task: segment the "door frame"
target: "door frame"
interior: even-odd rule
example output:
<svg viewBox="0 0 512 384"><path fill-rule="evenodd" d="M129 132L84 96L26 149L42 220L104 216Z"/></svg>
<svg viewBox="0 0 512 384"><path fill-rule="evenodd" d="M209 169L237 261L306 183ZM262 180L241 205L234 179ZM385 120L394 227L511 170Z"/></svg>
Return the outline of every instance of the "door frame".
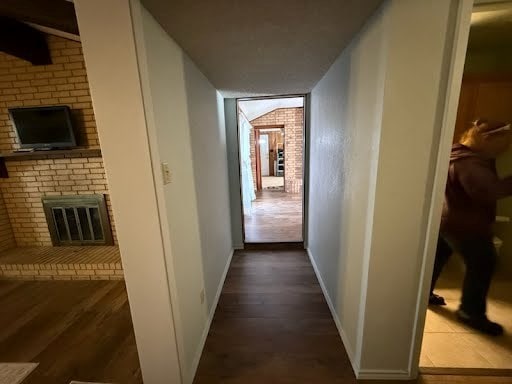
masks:
<svg viewBox="0 0 512 384"><path fill-rule="evenodd" d="M438 235L440 224L442 207L444 202L444 193L448 172L449 160L455 127L467 48L471 23L471 16L473 8L473 0L459 0L455 11L457 15L456 23L453 27L453 38L448 41L445 57L448 63L446 86L444 92L440 92L439 99L444 105L440 118L441 122L441 128L437 143L437 153L432 167L434 172L431 192L429 202L428 218L422 257L420 261L420 273L418 285L418 291L414 316L414 326L411 338L409 361L409 372L412 378L417 377L419 370L419 364L425 324L430 286L433 270Z"/></svg>
<svg viewBox="0 0 512 384"><path fill-rule="evenodd" d="M302 189L302 238L305 249L307 246L307 241L308 225L307 221L309 206L308 202L309 194L308 181L309 183L309 134L308 129L309 127L307 123L309 118L309 99L308 94L288 94L286 95L256 96L252 97L244 97L236 98L237 143L238 163L240 187L240 192L239 196L240 202L240 211L242 223L242 238L244 246L246 245L245 222L243 209L242 188L242 176L240 156L240 122L239 118L241 111L239 105L240 101L251 101L272 99L303 98L303 120L302 155L302 162L303 166L302 177L303 182ZM259 126L262 127L269 128L269 126ZM272 127L276 127L275 123Z"/></svg>
<svg viewBox="0 0 512 384"><path fill-rule="evenodd" d="M254 129L254 136L255 140L254 144L255 148L255 159L256 165L255 163L256 175L256 189L258 192L262 190L262 181L261 160L261 152L260 145L259 141L261 136L259 130Z"/></svg>
<svg viewBox="0 0 512 384"><path fill-rule="evenodd" d="M274 129L276 128L284 130L283 137L286 133L284 124L273 124L271 125L265 125L253 126L254 131L255 135L255 147L256 169L256 181L257 191L260 192L263 190L262 187L261 159L261 153L260 149L259 140L261 135L260 130L265 129ZM283 139L283 149L286 157L285 142ZM283 172L283 179L285 178L286 170L286 165Z"/></svg>

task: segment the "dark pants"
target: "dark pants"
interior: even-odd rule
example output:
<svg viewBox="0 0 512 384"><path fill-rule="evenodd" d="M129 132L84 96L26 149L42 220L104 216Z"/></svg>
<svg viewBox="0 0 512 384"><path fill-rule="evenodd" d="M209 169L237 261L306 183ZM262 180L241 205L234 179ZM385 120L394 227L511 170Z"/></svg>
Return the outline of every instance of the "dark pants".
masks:
<svg viewBox="0 0 512 384"><path fill-rule="evenodd" d="M456 239L440 235L438 241L433 275L431 287L432 292L444 266L450 257L453 251L460 253L464 259L466 270L463 286L463 290L460 309L469 315L477 317L485 315L486 311L486 299L496 264L497 256L492 238L475 237L475 236L462 239Z"/></svg>

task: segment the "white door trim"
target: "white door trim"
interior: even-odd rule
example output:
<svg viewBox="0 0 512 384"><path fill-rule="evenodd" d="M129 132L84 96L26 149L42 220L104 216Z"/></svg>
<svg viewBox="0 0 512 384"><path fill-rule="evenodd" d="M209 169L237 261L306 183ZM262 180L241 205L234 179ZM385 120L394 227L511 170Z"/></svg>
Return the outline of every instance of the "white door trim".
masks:
<svg viewBox="0 0 512 384"><path fill-rule="evenodd" d="M438 234L439 229L449 162L449 158L454 132L468 40L473 6L473 0L459 0L456 9L457 14L451 46L447 46L447 55L449 55L449 69L445 94L439 96L444 98L444 110L442 116L441 126L430 205L425 244L421 266L419 288L415 313L415 324L412 337L409 365L409 371L412 378L417 376L427 308Z"/></svg>

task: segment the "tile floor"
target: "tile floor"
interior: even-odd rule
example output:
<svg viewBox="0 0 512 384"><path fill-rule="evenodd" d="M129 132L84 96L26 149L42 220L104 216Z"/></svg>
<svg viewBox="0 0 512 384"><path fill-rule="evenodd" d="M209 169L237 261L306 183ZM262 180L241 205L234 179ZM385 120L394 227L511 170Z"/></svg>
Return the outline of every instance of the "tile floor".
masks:
<svg viewBox="0 0 512 384"><path fill-rule="evenodd" d="M460 273L451 273L449 279L445 278L439 281L437 293L445 297L447 303L446 307L432 307L428 309L420 362L420 367L431 368L471 368L512 369L512 281L502 277L493 282L488 303L488 314L489 318L502 324L505 328L505 335L497 338L483 335L463 325L457 321L454 314L458 306L461 293L460 289L462 277Z"/></svg>

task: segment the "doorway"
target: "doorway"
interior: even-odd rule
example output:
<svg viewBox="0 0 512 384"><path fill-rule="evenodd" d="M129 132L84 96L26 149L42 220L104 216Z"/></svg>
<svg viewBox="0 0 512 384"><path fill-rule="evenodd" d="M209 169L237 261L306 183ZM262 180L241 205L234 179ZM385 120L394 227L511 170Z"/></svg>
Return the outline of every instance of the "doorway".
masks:
<svg viewBox="0 0 512 384"><path fill-rule="evenodd" d="M304 194L303 190L304 182L304 96L282 96L276 97L237 99L239 150L244 243L294 243L303 241L304 223Z"/></svg>
<svg viewBox="0 0 512 384"><path fill-rule="evenodd" d="M285 168L284 153L285 131L284 124L271 128L264 128L257 126L253 127L255 136L255 140L256 150L255 154L256 164L256 189L258 192L267 191L285 191Z"/></svg>
<svg viewBox="0 0 512 384"><path fill-rule="evenodd" d="M496 221L494 225L494 244L498 257L496 273L493 279L487 302L487 314L490 319L501 324L505 329L505 334L498 337L487 336L459 322L455 314L460 301L465 268L461 257L453 255L443 271L434 291L446 300L446 306L428 306L420 360L420 368L423 372L440 373L488 372L493 369L502 376L512 373L512 337L509 333L512 329L512 241L512 225L510 221L512 214L512 198L509 197L498 202ZM512 114L509 104L512 97L512 71L506 61L510 59L511 35L509 26L512 21L512 2L475 5L473 10L469 40L460 95L453 143L457 142L461 136L477 118L485 118L494 121L512 122ZM497 157L497 168L500 178L512 174L512 149Z"/></svg>

